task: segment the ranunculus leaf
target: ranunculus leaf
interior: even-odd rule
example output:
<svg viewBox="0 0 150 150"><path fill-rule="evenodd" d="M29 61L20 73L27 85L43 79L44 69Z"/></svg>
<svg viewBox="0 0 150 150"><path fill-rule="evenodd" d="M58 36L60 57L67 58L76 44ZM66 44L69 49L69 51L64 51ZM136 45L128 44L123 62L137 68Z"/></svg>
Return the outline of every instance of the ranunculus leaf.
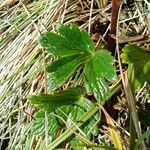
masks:
<svg viewBox="0 0 150 150"><path fill-rule="evenodd" d="M77 26L73 25L67 26L69 25L61 25L59 28L57 33L49 32L45 33L40 39L40 42L42 46L46 48L49 52L59 57L58 59L54 61L46 67L46 71L50 73L48 83L50 90L54 90L61 86L77 71L78 67L83 67L84 74L85 80L84 78L86 88L88 92L88 94L94 94L95 97L100 100L104 100L109 91L109 88L107 84L106 80L114 80L116 77L115 69L114 64L115 60L113 56L109 55L111 53L106 50L101 49L97 51L96 52L95 46L90 37L85 31L79 29Z"/></svg>

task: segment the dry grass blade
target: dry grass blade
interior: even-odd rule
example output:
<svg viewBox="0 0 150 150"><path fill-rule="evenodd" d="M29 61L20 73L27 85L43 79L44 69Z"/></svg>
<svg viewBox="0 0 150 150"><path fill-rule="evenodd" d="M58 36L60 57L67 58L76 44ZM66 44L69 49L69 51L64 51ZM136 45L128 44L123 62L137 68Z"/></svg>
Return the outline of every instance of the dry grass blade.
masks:
<svg viewBox="0 0 150 150"><path fill-rule="evenodd" d="M121 141L121 139L118 133L117 132L116 126L115 125L111 117L105 110L102 106L101 108L103 111L105 115L107 122L108 125L108 129L110 133L110 137L113 142L115 148L119 150L122 150L123 148Z"/></svg>

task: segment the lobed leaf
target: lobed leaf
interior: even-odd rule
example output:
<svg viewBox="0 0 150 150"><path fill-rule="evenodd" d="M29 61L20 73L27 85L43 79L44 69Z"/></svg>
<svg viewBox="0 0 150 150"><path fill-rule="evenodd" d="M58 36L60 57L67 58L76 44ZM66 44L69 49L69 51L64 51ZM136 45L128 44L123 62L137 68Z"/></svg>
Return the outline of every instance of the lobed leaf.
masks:
<svg viewBox="0 0 150 150"><path fill-rule="evenodd" d="M41 44L50 52L55 55L59 56L61 57L57 60L53 62L48 66L47 65L46 71L50 73L49 78L49 82L48 82L50 89L50 90L54 90L61 86L76 72L77 68L84 64L85 68L83 68L85 77L85 83L88 94L94 94L95 98L100 100L104 100L109 92L109 88L107 84L106 80L114 80L116 77L115 69L114 64L114 57L109 54L111 53L106 50L103 50L95 51L95 46L90 38L90 37L85 31L79 30L78 26L72 25L68 26L64 25L61 25L58 30L58 33L53 33L49 32L42 36L40 40Z"/></svg>

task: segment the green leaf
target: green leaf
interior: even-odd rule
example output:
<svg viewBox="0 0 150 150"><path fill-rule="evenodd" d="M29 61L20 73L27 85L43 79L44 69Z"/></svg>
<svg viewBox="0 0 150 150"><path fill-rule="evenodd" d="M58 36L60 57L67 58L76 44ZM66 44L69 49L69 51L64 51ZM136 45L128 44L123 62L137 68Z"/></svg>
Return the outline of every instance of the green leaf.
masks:
<svg viewBox="0 0 150 150"><path fill-rule="evenodd" d="M29 126L30 125L31 126L32 124L31 132L36 135L44 136L45 134L45 112L42 110L40 110L36 112L33 117L35 118L30 122ZM54 137L54 136L57 132L58 128L59 130L60 125L56 117L55 118L53 111L52 113L48 113L48 133Z"/></svg>
<svg viewBox="0 0 150 150"><path fill-rule="evenodd" d="M62 112L59 111L59 110L55 112L65 120L69 120L68 121L68 122L66 121L66 123L71 125L73 124L69 123L70 121L71 120L76 123L79 121L83 121L81 119L86 112L93 106L93 103L89 100L83 97L73 106L73 105L64 106L60 107L60 108ZM89 139L90 139L91 135L92 135L96 136L98 133L98 128L97 124L95 124L100 118L100 116L97 112L97 114L90 118L89 121L84 124L83 123L82 129L85 134L86 134Z"/></svg>
<svg viewBox="0 0 150 150"><path fill-rule="evenodd" d="M51 73L56 71L60 69L65 65L71 62L75 59L79 57L81 55L78 54L76 55L70 56L62 57L54 61L46 67L46 72L47 72Z"/></svg>
<svg viewBox="0 0 150 150"><path fill-rule="evenodd" d="M73 105L67 106L62 106L60 109L67 115L63 117L67 118L66 117L66 116L70 116L71 119L75 121L79 121L82 117L84 113L90 109L93 105L93 103L89 100L83 97L77 102L76 101L76 105L72 106ZM61 115L62 117L62 114Z"/></svg>
<svg viewBox="0 0 150 150"><path fill-rule="evenodd" d="M129 71L132 75L134 80L133 80L135 88L136 89L141 87L144 83L145 82L150 83L150 53L148 53L144 50L140 48L135 45L127 45L123 48L123 52L125 52L121 55L123 62L124 63L125 63L129 65ZM131 67L132 66L134 67Z"/></svg>
<svg viewBox="0 0 150 150"><path fill-rule="evenodd" d="M85 146L83 142L78 138L74 138L70 143L72 149L75 150L84 149Z"/></svg>
<svg viewBox="0 0 150 150"><path fill-rule="evenodd" d="M51 112L55 110L56 108L66 105L70 105L76 103L85 93L85 89L81 87L77 87L79 88L68 88L67 90L56 93L56 92L53 94L41 94L37 95L29 96L28 97L32 104L35 104L38 108L43 109L49 112Z"/></svg>
<svg viewBox="0 0 150 150"><path fill-rule="evenodd" d="M81 30L81 31L79 30L77 26L73 25L67 26L61 25L57 33L48 32L41 36L40 41L41 45L47 49L48 51L49 52L55 55L60 56L67 56L77 54L89 53L87 52L90 51L94 50L94 44L86 32Z"/></svg>
<svg viewBox="0 0 150 150"><path fill-rule="evenodd" d="M59 33L66 38L69 42L71 47L78 50L85 51L93 51L95 48L95 46L93 42L87 32L84 31L79 29L76 25L64 26L66 25L61 25L59 29Z"/></svg>
<svg viewBox="0 0 150 150"><path fill-rule="evenodd" d="M87 99L83 98L81 98L81 99L74 104L75 105L71 105L63 106L59 107L61 111L59 111L56 107L55 112L55 114L53 110L53 112L48 112L48 132L52 137L54 139L57 132L61 126L64 126L64 122L59 118L55 117L58 116L59 116L65 120L67 124L71 125L69 122L70 119L75 123L79 122L77 121L82 121L81 119L86 112L93 106L93 103ZM34 119L30 122L29 126L32 126L31 131L32 129L32 133L42 136L45 134L45 112L42 110L40 110L36 112L33 117ZM81 131L82 129L85 133L86 135L90 130L90 134L86 136L88 136L88 138L92 135L97 135L98 131L98 126L96 125L95 124L100 117L99 114L97 114L95 115L89 119L89 121L82 126Z"/></svg>
<svg viewBox="0 0 150 150"><path fill-rule="evenodd" d="M63 85L77 70L81 65L86 68L83 68L85 76L85 83L88 94L94 94L95 98L99 100L104 100L109 92L109 88L107 84L106 80L114 80L116 77L115 69L114 64L114 57L109 54L111 53L106 50L102 50L104 49L97 51L95 50L95 46L90 38L90 37L85 31L79 30L77 26L73 25L68 26L62 25L59 28L58 33L53 33L49 32L42 36L40 40L41 44L51 53L55 55L60 56L57 60L53 62L48 66L47 65L46 71L50 73L48 83L50 90L54 90Z"/></svg>
<svg viewBox="0 0 150 150"><path fill-rule="evenodd" d="M85 77L85 81L87 90L89 94L93 94L94 92L95 97L99 100L104 100L106 97L109 91L108 85L107 84L105 80L105 79L110 80L114 80L116 79L116 75L115 68L113 65L115 61L113 56L110 55L110 52L109 52L105 50L100 50L96 52L95 53L87 63L86 63L84 71Z"/></svg>
<svg viewBox="0 0 150 150"><path fill-rule="evenodd" d="M49 77L48 84L51 90L55 90L56 89L65 83L76 71L79 66L84 63L89 56L83 55L72 55L74 56L69 56L60 58L57 60L53 62L52 63L52 64L45 69L48 70L46 71L51 72L51 73Z"/></svg>
<svg viewBox="0 0 150 150"><path fill-rule="evenodd" d="M93 136L97 136L98 135L98 131L99 127L98 126L98 122L96 121L100 121L101 115L98 113L96 114L83 125L83 130L85 134L86 134L88 139L91 139L92 134Z"/></svg>

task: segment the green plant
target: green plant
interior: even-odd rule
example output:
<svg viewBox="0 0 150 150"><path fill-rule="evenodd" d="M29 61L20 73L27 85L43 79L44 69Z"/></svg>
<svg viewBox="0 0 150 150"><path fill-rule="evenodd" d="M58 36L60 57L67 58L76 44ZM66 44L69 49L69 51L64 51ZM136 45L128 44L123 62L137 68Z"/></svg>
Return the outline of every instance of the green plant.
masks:
<svg viewBox="0 0 150 150"><path fill-rule="evenodd" d="M77 129L80 131L79 127L81 126L83 134L86 138L90 139L92 135L97 135L98 131L97 123L100 119L100 114L96 113L99 107L94 106L94 102L99 104L103 104L113 92L114 89L110 89L106 81L107 80L111 81L116 79L116 73L114 65L115 60L113 56L110 55L110 52L104 49L96 49L95 45L87 33L83 30L79 30L77 26L73 25L68 26L61 25L56 33L50 32L45 33L39 40L41 44L50 54L59 57L50 64L47 65L46 70L49 74L48 84L49 90L52 94L42 94L30 96L28 97L32 104L43 110L41 110L35 113L34 118L37 119L31 122L34 126L33 131L38 134L42 135L45 131L44 130L44 118L45 114L44 111L48 112L48 131L52 136L57 141L59 133L61 128L66 126L67 129L69 123L69 129L60 140L53 145L51 144L50 148L54 148L63 141L65 140ZM63 85L69 80L71 76L75 76L77 70L81 70L75 82L74 87L69 87L63 91L56 90ZM94 96L92 101L86 98L86 94ZM116 92L119 86L114 87ZM95 96L96 102L94 99Z"/></svg>
<svg viewBox="0 0 150 150"><path fill-rule="evenodd" d="M134 90L140 89L144 84L144 82L148 82L146 83L150 84L150 76L149 78L150 72L150 53L147 52L139 47L135 45L133 45L129 44L131 45L126 45L123 49L122 59L124 64L125 63L128 64L128 72L131 84L134 85L131 87L135 89Z"/></svg>
<svg viewBox="0 0 150 150"><path fill-rule="evenodd" d="M96 49L94 44L87 33L85 31L79 30L77 26L74 25L68 26L61 25L59 28L57 33L48 32L43 35L40 40L41 45L45 48L46 48L48 52L54 55L59 57L58 59L47 66L46 71L50 73L49 84L50 89L53 90L63 85L76 71L81 65L83 70L82 74L83 72L84 84L89 95L90 94L94 94L96 98L100 100L104 100L109 91L109 89L105 79L110 80L115 80L116 76L115 69L115 67L113 66L115 59L111 56L109 51L103 49L97 50Z"/></svg>
<svg viewBox="0 0 150 150"><path fill-rule="evenodd" d="M83 30L79 30L77 26L73 25L60 25L56 33L48 32L41 36L40 41L41 45L52 55L58 59L47 65L45 70L49 73L48 86L50 94L43 94L43 93L36 95L28 96L29 100L39 109L41 109L34 114L35 121L34 119L30 124L32 127L32 133L40 135L44 135L46 131L45 126L45 111L47 111L48 134L52 135L52 143L46 148L50 149L54 149L64 141L69 140L72 147L75 149L86 146L91 147L94 149L122 149L120 137L116 131L115 126L111 118L101 106L115 93L120 89L121 85L117 83L113 88L109 87L107 80L111 81L116 79L116 73L114 65L115 60L106 49L97 49L87 33ZM150 55L140 48L134 45L127 45L123 48L122 59L123 63L128 64L126 84L124 88L125 92L131 112L131 120L130 124L131 130L131 138L130 149L135 148L131 142L135 142L136 138L141 139L142 134L138 125L138 117L136 112L135 95L135 90L141 88L146 81L149 85L149 81L148 75L150 72ZM97 112L101 107L106 117L111 138L114 145L114 148L107 146L96 145L90 141L91 137L98 135L98 123L101 117L101 114ZM58 89L63 86L69 79L72 80L72 84L63 90ZM92 99L88 100L87 95L91 95ZM141 142L144 149L145 147L144 142ZM136 133L134 135L132 130L136 130ZM80 134L79 135L76 131L77 129ZM61 130L65 130L63 134Z"/></svg>
<svg viewBox="0 0 150 150"><path fill-rule="evenodd" d="M146 81L147 85L148 89L149 88L150 80L149 76L150 72L150 54L143 49L140 48L135 45L127 45L123 48L123 52L121 56L124 64L125 63L128 64L128 68L125 77L126 82L125 83L125 92L127 99L130 111L130 134L131 132L130 139L130 149L135 149L136 138L141 139L142 135L141 129L138 123L139 121L137 112L136 107L136 101L137 103L136 94L136 90L142 88L142 87ZM146 150L146 146L145 145L144 140L141 140L141 149ZM137 132L134 132L135 131Z"/></svg>

